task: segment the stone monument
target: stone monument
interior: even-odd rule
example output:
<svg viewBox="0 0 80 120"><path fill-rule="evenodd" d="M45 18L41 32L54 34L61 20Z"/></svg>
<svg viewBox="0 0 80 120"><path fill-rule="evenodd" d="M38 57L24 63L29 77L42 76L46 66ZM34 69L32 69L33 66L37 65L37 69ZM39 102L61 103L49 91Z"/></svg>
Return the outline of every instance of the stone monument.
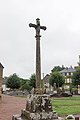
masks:
<svg viewBox="0 0 80 120"><path fill-rule="evenodd" d="M2 88L2 84L3 72L3 68L4 68L2 64L0 62L0 97L1 99Z"/></svg>
<svg viewBox="0 0 80 120"><path fill-rule="evenodd" d="M36 37L35 35L36 39L36 94L41 94L42 92L41 79L41 65L40 52L40 37L41 37L40 33L40 29L46 30L46 27L44 26L40 26L40 21L38 17L36 20L36 25L31 23L30 22L29 27L31 27L35 28L36 32Z"/></svg>
<svg viewBox="0 0 80 120"><path fill-rule="evenodd" d="M27 99L26 108L21 111L21 115L17 116L19 115L13 115L13 116L12 120L49 120L58 119L58 117L56 113L54 111L53 113L51 102L49 98L49 95L43 94L42 93L41 78L41 67L40 52L40 37L41 37L40 33L40 29L46 30L46 27L44 26L40 26L40 21L38 17L36 20L36 24L34 24L30 23L29 26L30 27L31 27L35 28L36 32L36 37L35 35L36 39L36 87L35 94L28 95Z"/></svg>

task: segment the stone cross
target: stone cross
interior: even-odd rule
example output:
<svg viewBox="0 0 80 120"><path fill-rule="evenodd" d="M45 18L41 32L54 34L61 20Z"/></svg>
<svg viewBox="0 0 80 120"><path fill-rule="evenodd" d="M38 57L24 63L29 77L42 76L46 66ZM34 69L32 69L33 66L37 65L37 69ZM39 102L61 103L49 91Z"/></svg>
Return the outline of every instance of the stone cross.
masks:
<svg viewBox="0 0 80 120"><path fill-rule="evenodd" d="M29 26L30 27L31 27L35 28L36 32L36 37L35 35L36 39L36 94L41 94L41 89L42 91L41 86L42 86L41 83L41 65L40 52L40 37L41 37L40 33L40 29L45 30L46 30L46 27L44 26L40 26L40 20L38 17L36 20L36 24L34 24L30 23Z"/></svg>

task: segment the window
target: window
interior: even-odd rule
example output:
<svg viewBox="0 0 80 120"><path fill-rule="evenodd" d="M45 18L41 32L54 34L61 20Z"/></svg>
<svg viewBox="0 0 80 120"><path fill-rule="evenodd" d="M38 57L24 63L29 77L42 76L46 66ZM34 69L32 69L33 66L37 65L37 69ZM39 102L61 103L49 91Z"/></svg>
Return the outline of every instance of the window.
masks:
<svg viewBox="0 0 80 120"><path fill-rule="evenodd" d="M71 75L71 72L69 72L69 75Z"/></svg>
<svg viewBox="0 0 80 120"><path fill-rule="evenodd" d="M65 73L65 76L67 76L67 73Z"/></svg>

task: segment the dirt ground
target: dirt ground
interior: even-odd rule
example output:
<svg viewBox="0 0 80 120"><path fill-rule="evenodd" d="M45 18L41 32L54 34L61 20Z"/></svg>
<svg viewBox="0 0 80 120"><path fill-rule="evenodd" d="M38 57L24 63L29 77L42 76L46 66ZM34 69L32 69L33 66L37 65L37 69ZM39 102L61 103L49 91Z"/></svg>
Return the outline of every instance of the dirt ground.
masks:
<svg viewBox="0 0 80 120"><path fill-rule="evenodd" d="M6 95L2 95L2 99L0 101L0 120L12 120L12 116L18 114L22 113L21 112L21 109L24 109L26 106L26 98L23 98L23 99L19 97L15 97Z"/></svg>

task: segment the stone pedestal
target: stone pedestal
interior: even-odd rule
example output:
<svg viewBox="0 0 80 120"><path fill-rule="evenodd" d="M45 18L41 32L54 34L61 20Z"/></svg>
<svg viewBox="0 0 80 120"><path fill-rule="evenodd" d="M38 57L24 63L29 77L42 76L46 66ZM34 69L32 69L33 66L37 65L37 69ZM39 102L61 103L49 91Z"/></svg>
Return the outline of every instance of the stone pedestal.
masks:
<svg viewBox="0 0 80 120"><path fill-rule="evenodd" d="M53 113L51 102L48 95L29 95L27 99L26 108L26 109L21 110L21 115L13 115L13 116L12 120L49 120L58 119L57 113L56 115L54 111Z"/></svg>

